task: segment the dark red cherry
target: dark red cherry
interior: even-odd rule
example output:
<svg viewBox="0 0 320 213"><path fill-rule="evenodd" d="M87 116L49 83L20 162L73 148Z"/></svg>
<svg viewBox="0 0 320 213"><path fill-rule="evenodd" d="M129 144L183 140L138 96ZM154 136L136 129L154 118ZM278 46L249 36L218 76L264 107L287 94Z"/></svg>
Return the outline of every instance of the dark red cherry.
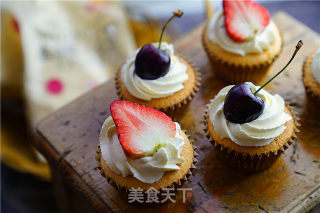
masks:
<svg viewBox="0 0 320 213"><path fill-rule="evenodd" d="M224 114L227 120L231 122L241 124L252 121L258 118L262 113L264 109L264 101L259 97L257 95L262 88L263 88L273 80L286 69L286 68L292 61L299 50L303 44L301 39L297 44L294 52L288 63L275 75L252 94L251 87L247 84L243 84L237 85L231 88L227 94L226 97L223 110L224 110Z"/></svg>
<svg viewBox="0 0 320 213"><path fill-rule="evenodd" d="M135 69L136 73L140 78L145 79L151 80L159 78L167 74L169 70L170 64L170 57L168 53L162 50L161 49L161 45L163 34L168 24L176 17L181 17L184 13L180 10L176 10L178 11L173 12L173 14L167 21L164 25L161 32L158 48L154 47L154 45L150 44L145 45L141 48L136 57L135 64Z"/></svg>
<svg viewBox="0 0 320 213"><path fill-rule="evenodd" d="M159 78L165 75L166 75L169 70L170 62L170 57L168 53L166 51L160 50L153 45L151 44L147 44L142 47L138 53L136 57L135 64L135 71L138 76L143 79L146 79L151 80Z"/></svg>
<svg viewBox="0 0 320 213"><path fill-rule="evenodd" d="M252 93L251 88L248 84L242 83L244 84L237 85L231 88L227 94L225 101L223 111L224 109L224 114L227 120L231 122L241 124L245 123L250 122L256 119L262 114L264 107L264 101L260 97L256 96Z"/></svg>

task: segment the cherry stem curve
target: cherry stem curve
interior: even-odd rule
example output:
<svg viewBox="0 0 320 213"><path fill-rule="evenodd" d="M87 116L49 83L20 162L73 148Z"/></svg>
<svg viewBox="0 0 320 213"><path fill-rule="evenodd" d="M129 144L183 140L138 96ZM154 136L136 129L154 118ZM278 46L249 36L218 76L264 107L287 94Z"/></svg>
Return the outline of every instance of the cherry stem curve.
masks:
<svg viewBox="0 0 320 213"><path fill-rule="evenodd" d="M287 64L275 75L269 80L265 83L257 90L253 93L256 96L261 89L262 89L273 80L287 68L287 67L292 61L299 50L302 47L303 43L301 39L298 43L297 42L296 48L291 58Z"/></svg>
<svg viewBox="0 0 320 213"><path fill-rule="evenodd" d="M173 14L167 21L163 27L161 33L159 43L158 48L160 51L161 45L163 34L168 24L176 17L181 17L183 14L184 13L180 10L176 10L178 11L173 12Z"/></svg>

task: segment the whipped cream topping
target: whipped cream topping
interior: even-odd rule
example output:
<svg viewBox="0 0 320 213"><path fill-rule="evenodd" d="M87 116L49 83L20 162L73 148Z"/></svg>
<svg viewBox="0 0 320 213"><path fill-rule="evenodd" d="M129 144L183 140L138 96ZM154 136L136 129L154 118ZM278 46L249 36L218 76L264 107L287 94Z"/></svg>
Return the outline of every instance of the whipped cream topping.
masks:
<svg viewBox="0 0 320 213"><path fill-rule="evenodd" d="M243 56L250 53L260 53L269 48L272 43L276 38L278 33L279 33L275 23L271 20L268 26L260 32L256 34L251 40L243 42L236 42L231 39L227 33L225 25L223 10L218 11L210 21L208 27L208 37L212 42L217 44L226 51L234 53Z"/></svg>
<svg viewBox="0 0 320 213"><path fill-rule="evenodd" d="M273 141L273 139L280 135L286 128L285 123L293 118L284 112L285 107L285 103L281 96L277 95L272 95L263 89L259 91L258 96L262 98L264 102L265 106L262 114L258 118L253 121L247 123L241 124L232 123L226 119L223 110L224 103L226 96L228 92L234 85L229 85L231 86L224 87L215 97L208 107L209 117L211 123L213 124L215 132L222 138L228 138L237 144L243 146L263 146L268 144ZM255 92L260 86L256 86L250 82L245 83L250 85L252 92Z"/></svg>
<svg viewBox="0 0 320 213"><path fill-rule="evenodd" d="M179 134L181 129L179 124L175 122L176 126L176 133L175 138L164 146L157 150L152 156L144 157L137 159L131 157L125 153L118 139L118 136L115 124L111 116L109 116L105 121L103 125L101 130L99 139L100 143L101 154L107 165L114 173L121 175L124 177L131 175L141 181L147 183L153 183L161 179L165 171L176 170L180 169L177 164L183 163L184 159L180 155L182 151L184 143L184 137Z"/></svg>
<svg viewBox="0 0 320 213"><path fill-rule="evenodd" d="M318 82L319 84L320 82L320 49L318 49L315 54L312 60L312 71L313 75Z"/></svg>
<svg viewBox="0 0 320 213"><path fill-rule="evenodd" d="M167 51L170 56L171 61L168 73L164 76L157 79L152 80L148 80L140 78L135 72L135 61L136 55L140 49L136 51L133 57L126 61L121 70L121 79L124 84L130 93L137 98L148 101L154 98L160 98L167 97L183 89L184 88L183 83L188 80L188 76L186 72L187 71L187 67L184 63L180 62L178 58L174 55L174 50L173 45L162 41L161 46L161 50ZM153 43L153 45L157 47L159 43Z"/></svg>

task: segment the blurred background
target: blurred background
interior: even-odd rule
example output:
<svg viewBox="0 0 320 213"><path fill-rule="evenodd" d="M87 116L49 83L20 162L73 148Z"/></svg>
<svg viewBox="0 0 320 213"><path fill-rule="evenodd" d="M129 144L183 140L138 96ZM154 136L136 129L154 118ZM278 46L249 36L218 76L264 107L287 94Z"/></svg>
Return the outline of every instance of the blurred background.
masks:
<svg viewBox="0 0 320 213"><path fill-rule="evenodd" d="M1 138L1 212L59 212L51 182L50 169L45 160L31 145L33 138L32 131L38 121L75 98L112 78L117 69L134 51L138 47L147 43L158 41L163 23L171 16L172 11L179 9L184 10L184 17L176 20L171 23L165 35L165 40L172 42L206 20L207 14L221 7L221 1L211 1L209 5L205 0L145 1L133 1L1 1ZM279 11L286 12L320 34L320 1L259 1L273 14ZM319 205L312 212L320 211Z"/></svg>

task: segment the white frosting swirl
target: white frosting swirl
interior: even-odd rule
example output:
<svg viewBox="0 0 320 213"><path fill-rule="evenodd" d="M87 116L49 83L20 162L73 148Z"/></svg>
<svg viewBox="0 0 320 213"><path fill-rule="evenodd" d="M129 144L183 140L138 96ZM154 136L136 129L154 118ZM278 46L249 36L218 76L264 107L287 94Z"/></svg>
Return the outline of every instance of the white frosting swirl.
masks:
<svg viewBox="0 0 320 213"><path fill-rule="evenodd" d="M99 138L101 151L102 156L109 168L116 174L120 174L124 177L131 175L141 181L147 183L153 183L159 180L163 175L165 171L174 170L179 170L180 168L177 164L183 163L184 159L180 155L182 151L184 143L184 137L179 134L181 129L179 124L175 122L176 126L176 134L174 140L170 142L156 151L152 156L144 157L137 159L131 157L125 153L118 139L118 136L114 122L110 115L105 121L102 127Z"/></svg>
<svg viewBox="0 0 320 213"><path fill-rule="evenodd" d="M121 70L121 79L124 84L130 93L137 98L148 101L154 98L160 98L167 97L183 89L184 88L183 83L188 80L188 76L186 72L187 71L187 67L184 63L180 62L178 58L174 55L174 50L173 45L162 41L161 46L161 50L167 51L170 56L171 61L168 73L164 76L157 79L151 80L146 80L139 77L135 72L135 61L136 55L140 49L138 49L133 57L126 61ZM159 43L153 43L153 45L157 47Z"/></svg>
<svg viewBox="0 0 320 213"><path fill-rule="evenodd" d="M272 20L270 22L268 26L260 32L255 35L251 40L243 42L236 42L231 39L227 33L225 26L223 10L221 10L210 20L208 28L208 37L212 42L218 44L222 48L227 51L243 56L250 53L260 53L269 48L271 44L276 38L278 33L278 29Z"/></svg>
<svg viewBox="0 0 320 213"><path fill-rule="evenodd" d="M313 75L318 82L319 84L320 82L320 49L318 49L315 54L312 60L312 71Z"/></svg>
<svg viewBox="0 0 320 213"><path fill-rule="evenodd" d="M230 138L234 142L239 145L244 146L263 146L270 143L286 129L285 123L293 118L284 112L285 107L285 103L281 96L277 95L272 95L266 91L262 89L258 94L264 101L264 109L262 114L258 118L253 121L247 123L241 124L232 123L226 119L223 110L224 103L226 96L228 92L234 85L229 86L225 87L217 94L213 100L209 105L209 114L210 122L213 124L215 132L222 138ZM250 82L245 83L250 85L252 92L255 92L260 86L256 86Z"/></svg>

